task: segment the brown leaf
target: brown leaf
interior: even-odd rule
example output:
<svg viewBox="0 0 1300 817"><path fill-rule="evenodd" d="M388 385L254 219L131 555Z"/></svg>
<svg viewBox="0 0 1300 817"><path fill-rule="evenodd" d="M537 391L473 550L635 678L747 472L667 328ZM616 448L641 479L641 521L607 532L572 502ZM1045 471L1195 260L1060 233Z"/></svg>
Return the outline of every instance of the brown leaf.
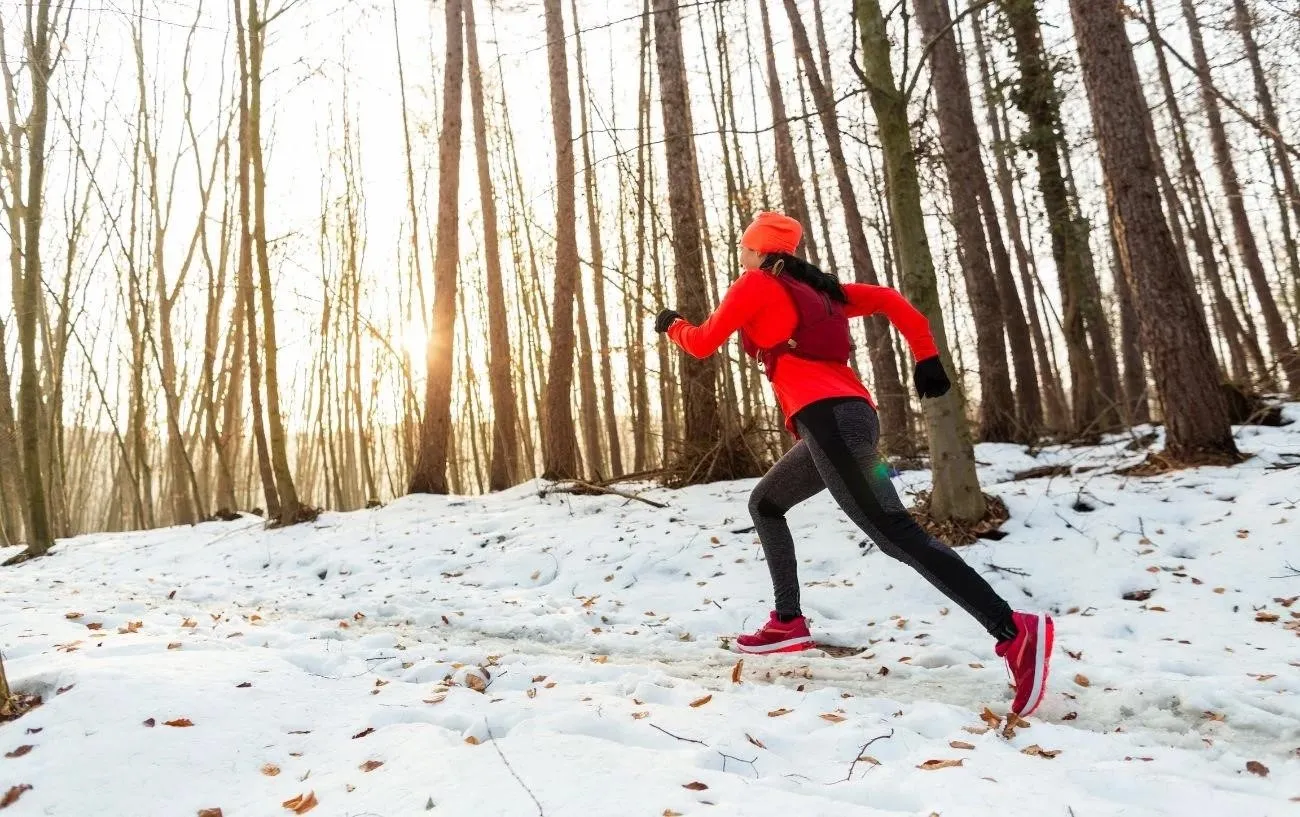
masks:
<svg viewBox="0 0 1300 817"><path fill-rule="evenodd" d="M474 672L466 673L466 686L475 691L481 693L486 690L487 684L481 675Z"/></svg>
<svg viewBox="0 0 1300 817"><path fill-rule="evenodd" d="M272 763L266 763L260 770L263 775L271 777L279 775L281 771L280 767Z"/></svg>
<svg viewBox="0 0 1300 817"><path fill-rule="evenodd" d="M1050 759L1057 757L1061 752L1061 750L1048 750L1042 749L1038 744L1034 744L1021 750L1021 753L1032 756L1038 756Z"/></svg>
<svg viewBox="0 0 1300 817"><path fill-rule="evenodd" d="M69 684L69 685L56 689L56 695L61 695L69 691L74 688L75 684Z"/></svg>
<svg viewBox="0 0 1300 817"><path fill-rule="evenodd" d="M954 740L949 743L950 747L956 749L971 750L976 749L974 745L964 741Z"/></svg>
<svg viewBox="0 0 1300 817"><path fill-rule="evenodd" d="M372 760L368 760L359 767L363 772L370 772L384 765L384 761Z"/></svg>
<svg viewBox="0 0 1300 817"><path fill-rule="evenodd" d="M1074 681L1076 684L1082 687L1090 687L1090 680L1085 676L1081 674L1076 674Z"/></svg>
<svg viewBox="0 0 1300 817"><path fill-rule="evenodd" d="M544 688L549 689L555 687L557 682L551 681L546 684L545 684Z"/></svg>
<svg viewBox="0 0 1300 817"><path fill-rule="evenodd" d="M197 627L197 623L191 618L185 618L180 626L184 628L193 628Z"/></svg>
<svg viewBox="0 0 1300 817"><path fill-rule="evenodd" d="M764 743L750 735L746 732L745 736L750 743L755 746L761 749L765 749L767 748Z"/></svg>
<svg viewBox="0 0 1300 817"><path fill-rule="evenodd" d="M703 783L698 781L694 781L683 785L683 788L694 791L701 791L706 790L710 787Z"/></svg>
<svg viewBox="0 0 1300 817"><path fill-rule="evenodd" d="M692 708L698 708L710 702L712 698L711 693L689 703Z"/></svg>
<svg viewBox="0 0 1300 817"><path fill-rule="evenodd" d="M351 784L345 784L345 788L348 793L355 791L356 787Z"/></svg>
<svg viewBox="0 0 1300 817"><path fill-rule="evenodd" d="M1072 711L1062 716L1062 720L1069 721L1076 720L1078 717L1078 712Z"/></svg>
<svg viewBox="0 0 1300 817"><path fill-rule="evenodd" d="M182 642L169 642L166 649L171 650L178 649L182 648Z"/></svg>
<svg viewBox="0 0 1300 817"><path fill-rule="evenodd" d="M986 707L980 715L981 719L992 729L998 728L1002 722L1002 718L992 712L992 710Z"/></svg>
<svg viewBox="0 0 1300 817"><path fill-rule="evenodd" d="M1160 612L1167 612L1167 609L1161 606L1152 606L1145 609L1149 611Z"/></svg>
<svg viewBox="0 0 1300 817"><path fill-rule="evenodd" d="M181 728L194 726L193 722L187 718L179 718L164 722L164 725Z"/></svg>
<svg viewBox="0 0 1300 817"><path fill-rule="evenodd" d="M862 755L857 758L857 762L863 762L873 766L877 766L882 765L879 760L871 756L866 755Z"/></svg>
<svg viewBox="0 0 1300 817"><path fill-rule="evenodd" d="M85 626L90 630L98 630L102 629L103 625L101 622L88 622Z"/></svg>
<svg viewBox="0 0 1300 817"><path fill-rule="evenodd" d="M1249 530L1242 529L1237 531L1237 538L1242 539L1246 539L1249 535Z"/></svg>
<svg viewBox="0 0 1300 817"><path fill-rule="evenodd" d="M662 817L682 817L682 813L676 812L670 809L665 809L663 813L662 812Z"/></svg>
<svg viewBox="0 0 1300 817"><path fill-rule="evenodd" d="M647 711L641 711L637 712L633 712L632 715L633 719L638 720L648 717L650 713Z"/></svg>
<svg viewBox="0 0 1300 817"><path fill-rule="evenodd" d="M169 600L173 600L178 590L174 589L168 593L167 598ZM215 817L220 817L220 815L216 815Z"/></svg>
<svg viewBox="0 0 1300 817"><path fill-rule="evenodd" d="M1271 623L1279 620L1279 616L1278 614L1266 611L1260 611L1256 613L1255 621L1263 623Z"/></svg>
<svg viewBox="0 0 1300 817"><path fill-rule="evenodd" d="M1253 774L1263 777L1267 777L1269 773L1269 769L1263 764L1257 761L1252 760L1247 762L1246 766L1246 770Z"/></svg>
<svg viewBox="0 0 1300 817"><path fill-rule="evenodd" d="M1226 714L1216 713L1212 711L1206 711L1202 714L1204 719L1216 722L1226 722Z"/></svg>
<svg viewBox="0 0 1300 817"><path fill-rule="evenodd" d="M358 739L366 736L374 732L376 730L372 727L367 727L367 728L356 734L352 736L352 739Z"/></svg>
<svg viewBox="0 0 1300 817"><path fill-rule="evenodd" d="M480 741L477 737L473 735L468 735L464 740L465 743L472 745L479 745Z"/></svg>
<svg viewBox="0 0 1300 817"><path fill-rule="evenodd" d="M537 581L541 574L539 570L533 572L530 576L531 581Z"/></svg>
<svg viewBox="0 0 1300 817"><path fill-rule="evenodd" d="M595 656L591 659L594 663L605 664L608 659L608 655L601 655L599 656Z"/></svg>
<svg viewBox="0 0 1300 817"><path fill-rule="evenodd" d="M1067 655L1069 655L1072 659L1077 660L1081 660L1083 655L1082 651L1074 652L1066 650Z"/></svg>
<svg viewBox="0 0 1300 817"><path fill-rule="evenodd" d="M964 760L930 759L916 767L922 770L937 770L946 768L963 766Z"/></svg>
<svg viewBox="0 0 1300 817"><path fill-rule="evenodd" d="M28 784L19 784L11 787L0 800L0 809L6 808L16 802L23 793L34 788Z"/></svg>
<svg viewBox="0 0 1300 817"><path fill-rule="evenodd" d="M1124 600L1135 601L1147 601L1155 591L1152 589L1140 589L1138 590L1130 591L1123 594L1122 597ZM1158 568L1151 568L1151 570L1158 571Z"/></svg>
<svg viewBox="0 0 1300 817"><path fill-rule="evenodd" d="M779 708L779 709L767 712L768 717L779 717L788 714L793 711L789 709L785 708Z"/></svg>
<svg viewBox="0 0 1300 817"><path fill-rule="evenodd" d="M986 726L980 727L966 726L962 729L969 733L977 735L985 734L990 731L990 727Z"/></svg>
<svg viewBox="0 0 1300 817"><path fill-rule="evenodd" d="M547 680L547 675L537 675L532 678L532 683L539 683Z"/></svg>
<svg viewBox="0 0 1300 817"><path fill-rule="evenodd" d="M313 790L304 795L299 795L282 803L283 807L297 814L304 814L318 805L318 802Z"/></svg>
<svg viewBox="0 0 1300 817"><path fill-rule="evenodd" d="M151 717L143 721L143 725L150 728L155 727L156 723L155 719Z"/></svg>
<svg viewBox="0 0 1300 817"><path fill-rule="evenodd" d="M820 715L820 718L832 723L838 723L843 722L847 718L835 713L826 713Z"/></svg>
<svg viewBox="0 0 1300 817"><path fill-rule="evenodd" d="M1252 677L1255 677L1259 682L1265 682L1275 677L1275 674L1269 674L1253 675L1252 673Z"/></svg>
<svg viewBox="0 0 1300 817"><path fill-rule="evenodd" d="M527 690L526 694L528 698L532 699L536 698L537 693L537 689L535 687L531 687Z"/></svg>
<svg viewBox="0 0 1300 817"><path fill-rule="evenodd" d="M80 612L69 612L65 614L65 618L69 620L75 620L80 618L84 615Z"/></svg>
<svg viewBox="0 0 1300 817"><path fill-rule="evenodd" d="M22 745L4 755L7 758L19 758L29 753L34 747L33 745Z"/></svg>
<svg viewBox="0 0 1300 817"><path fill-rule="evenodd" d="M887 676L890 671L888 667L882 665L877 673L882 676Z"/></svg>
<svg viewBox="0 0 1300 817"><path fill-rule="evenodd" d="M206 808L198 810L197 817L223 817L222 809L218 808Z"/></svg>
<svg viewBox="0 0 1300 817"><path fill-rule="evenodd" d="M742 674L744 661L743 658L737 661L733 668L731 675L732 684L738 684L742 682Z"/></svg>

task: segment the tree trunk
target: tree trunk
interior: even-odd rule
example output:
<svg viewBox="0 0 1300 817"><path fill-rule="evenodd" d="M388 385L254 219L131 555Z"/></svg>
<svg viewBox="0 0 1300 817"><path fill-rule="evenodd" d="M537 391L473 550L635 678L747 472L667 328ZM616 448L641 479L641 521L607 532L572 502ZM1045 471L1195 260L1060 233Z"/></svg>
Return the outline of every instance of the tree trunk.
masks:
<svg viewBox="0 0 1300 817"><path fill-rule="evenodd" d="M22 467L18 432L12 400L12 387L5 341L7 328L0 319L0 503L0 520L3 524L3 542L7 545L16 545L24 540L24 493L25 487L22 483Z"/></svg>
<svg viewBox="0 0 1300 817"><path fill-rule="evenodd" d="M489 377L493 408L492 441L489 470L489 490L499 491L517 483L520 473L518 458L518 420L515 403L516 398L511 381L512 361L500 256L496 204L488 159L482 76L478 52L473 0L464 0L464 18L480 198L484 227L484 245L489 333Z"/></svg>
<svg viewBox="0 0 1300 817"><path fill-rule="evenodd" d="M576 233L575 163L562 5L560 0L544 0L551 107L556 158L556 253L550 353L542 414L544 478L565 479L578 477L578 449L571 404L575 340L573 311L579 264Z"/></svg>
<svg viewBox="0 0 1300 817"><path fill-rule="evenodd" d="M1120 245L1122 226L1112 223L1111 235L1120 318L1120 344L1123 366L1123 380L1124 402L1122 417L1128 426L1150 422L1151 417L1146 387L1146 379L1140 333L1140 325L1134 301L1133 288L1123 264L1124 252Z"/></svg>
<svg viewBox="0 0 1300 817"><path fill-rule="evenodd" d="M905 97L897 87L892 71L888 33L878 0L857 0L855 8L864 56L865 80L884 152L888 197L898 253L902 288L909 300L927 317L946 369L954 373L921 202L921 195ZM937 520L975 521L983 518L986 506L976 473L972 444L965 418L963 389L959 378L954 376L952 388L945 397L923 401L933 465L933 489L929 513Z"/></svg>
<svg viewBox="0 0 1300 817"><path fill-rule="evenodd" d="M767 6L767 2L760 2L759 7L764 41L768 82L768 95L772 113L774 146L783 209L786 214L795 219L803 226L803 241L807 255L814 265L820 265L814 230L794 149L777 69Z"/></svg>
<svg viewBox="0 0 1300 817"><path fill-rule="evenodd" d="M912 0L916 16L927 45L931 47L930 68L935 88L941 145L948 174L953 220L975 326L980 383L979 434L982 441L1005 442L1027 438L1018 426L1003 329L1005 324L999 289L994 274L980 209L978 190L987 185L962 57L952 34L948 0ZM1022 367L1032 349L1011 347Z"/></svg>
<svg viewBox="0 0 1300 817"><path fill-rule="evenodd" d="M655 37L668 173L668 189L678 309L698 321L708 314L707 287L694 181L693 137L689 122L689 98L677 5L673 0L653 0ZM697 360L685 357L681 364L681 384L685 426L682 455L684 462L695 464L716 445L722 425L715 389L717 365L715 359ZM700 473L705 480L716 478L714 473Z"/></svg>
<svg viewBox="0 0 1300 817"><path fill-rule="evenodd" d="M881 284L864 229L865 221L859 207L846 160L829 76L813 60L811 44L794 0L784 0L793 35L796 51L803 63L826 139L829 162L834 173L845 220L855 281L875 285ZM882 451L901 454L911 450L907 426L908 410L907 395L887 328L880 318L869 317L865 320L869 355L871 362L875 397L880 410Z"/></svg>
<svg viewBox="0 0 1300 817"><path fill-rule="evenodd" d="M1040 189L1051 232L1053 254L1060 282L1064 332L1070 366L1073 407L1070 432L1079 435L1108 425L1103 418L1114 409L1103 404L1098 369L1093 355L1108 353L1104 349L1090 350L1085 315L1088 300L1087 237L1076 208L1069 195L1062 164L1061 145L1063 138L1058 90L1044 49L1035 0L1000 0L1015 41L1015 50L1021 73L1020 85L1013 93L1013 99L1028 121L1030 126L1020 142L1036 156Z"/></svg>
<svg viewBox="0 0 1300 817"><path fill-rule="evenodd" d="M454 354L460 217L458 200L461 150L463 62L464 45L461 0L447 0L445 7L445 58L441 131L439 137L438 218L434 267L434 297L427 354L428 376L417 459L408 484L409 493L448 493L447 473L449 440L452 432L451 399Z"/></svg>
<svg viewBox="0 0 1300 817"><path fill-rule="evenodd" d="M1225 401L1219 388L1217 366L1208 330L1190 279L1180 270L1171 234L1162 211L1152 147L1143 123L1148 111L1119 3L1070 0L1083 78L1088 92L1112 216L1124 268L1134 292L1145 347L1151 355L1154 378L1167 426L1166 451L1174 461L1193 461L1203 456L1237 458Z"/></svg>
<svg viewBox="0 0 1300 817"><path fill-rule="evenodd" d="M1254 287L1272 352L1285 375L1290 393L1300 392L1300 359L1292 345L1264 268L1251 224L1245 207L1242 190L1216 95L1210 83L1210 68L1201 33L1201 27L1191 0L1182 0L1183 13L1189 29L1195 62L1199 75L1203 107L1208 121L1211 141L1223 191L1232 221L1239 256Z"/></svg>

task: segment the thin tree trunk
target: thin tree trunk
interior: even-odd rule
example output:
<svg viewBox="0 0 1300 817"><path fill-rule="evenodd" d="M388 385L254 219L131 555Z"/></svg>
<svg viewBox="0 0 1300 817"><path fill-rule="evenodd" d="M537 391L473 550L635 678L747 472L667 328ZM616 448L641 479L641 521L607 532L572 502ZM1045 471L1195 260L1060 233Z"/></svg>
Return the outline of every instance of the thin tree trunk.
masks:
<svg viewBox="0 0 1300 817"><path fill-rule="evenodd" d="M1216 95L1209 82L1210 69L1196 12L1190 0L1182 0L1183 13L1188 26L1200 82L1203 107L1209 124L1210 138L1226 202L1233 224L1238 253L1254 288L1272 352L1286 377L1289 392L1300 392L1300 357L1293 347L1263 266L1257 243L1246 211L1241 187Z"/></svg>
<svg viewBox="0 0 1300 817"><path fill-rule="evenodd" d="M1133 286L1123 264L1124 252L1120 244L1120 234L1124 229L1118 225L1112 225L1111 233L1120 316L1120 344L1123 366L1124 405L1122 415L1126 424L1130 426L1149 422L1151 417L1146 388L1146 380L1140 334L1140 325L1134 301Z"/></svg>
<svg viewBox="0 0 1300 817"><path fill-rule="evenodd" d="M927 317L945 367L954 372L922 208L918 174L905 97L895 83L890 58L891 47L878 0L857 0L855 7L864 55L865 80L884 151L888 197L899 257L901 286L911 302ZM923 401L934 471L930 513L936 520L976 521L984 517L986 506L975 468L973 449L965 419L963 388L959 377L954 377L952 389L943 397Z"/></svg>
<svg viewBox="0 0 1300 817"><path fill-rule="evenodd" d="M1082 72L1091 107L1113 220L1120 234L1119 245L1141 319L1143 345L1151 354L1154 377L1166 424L1166 451L1175 460L1188 461L1205 456L1237 458L1225 401L1219 388L1217 368L1209 333L1191 281L1179 267L1173 241L1161 209L1151 142L1142 123L1148 113L1137 68L1118 4L1098 3L1091 0L1070 0Z"/></svg>

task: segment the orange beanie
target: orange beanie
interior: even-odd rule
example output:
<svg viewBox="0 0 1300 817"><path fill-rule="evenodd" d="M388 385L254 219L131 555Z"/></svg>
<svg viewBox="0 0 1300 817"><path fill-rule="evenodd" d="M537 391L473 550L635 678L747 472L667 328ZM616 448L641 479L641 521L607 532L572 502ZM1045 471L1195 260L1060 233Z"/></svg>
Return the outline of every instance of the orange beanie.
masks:
<svg viewBox="0 0 1300 817"><path fill-rule="evenodd" d="M763 211L757 215L742 236L742 244L760 254L775 253L794 254L802 236L802 228L797 220L775 212Z"/></svg>

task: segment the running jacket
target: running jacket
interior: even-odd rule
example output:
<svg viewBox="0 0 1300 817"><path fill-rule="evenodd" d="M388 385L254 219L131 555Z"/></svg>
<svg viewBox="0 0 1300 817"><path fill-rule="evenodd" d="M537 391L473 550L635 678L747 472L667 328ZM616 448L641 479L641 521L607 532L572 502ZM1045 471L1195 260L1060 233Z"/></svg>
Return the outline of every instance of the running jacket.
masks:
<svg viewBox="0 0 1300 817"><path fill-rule="evenodd" d="M739 329L760 348L771 347L789 340L797 324L797 311L785 288L767 271L753 269L745 272L728 290L717 309L698 327L681 318L668 328L668 337L688 354L701 359L713 354ZM773 388L784 416L786 429L798 436L792 418L803 408L820 400L837 397L861 397L876 406L869 392L850 366L845 363L806 359L794 354L784 354L774 373ZM893 288L865 284L849 283L841 285L850 302L843 307L847 317L852 318L882 313L903 335L917 361L938 355L938 351L926 317Z"/></svg>

